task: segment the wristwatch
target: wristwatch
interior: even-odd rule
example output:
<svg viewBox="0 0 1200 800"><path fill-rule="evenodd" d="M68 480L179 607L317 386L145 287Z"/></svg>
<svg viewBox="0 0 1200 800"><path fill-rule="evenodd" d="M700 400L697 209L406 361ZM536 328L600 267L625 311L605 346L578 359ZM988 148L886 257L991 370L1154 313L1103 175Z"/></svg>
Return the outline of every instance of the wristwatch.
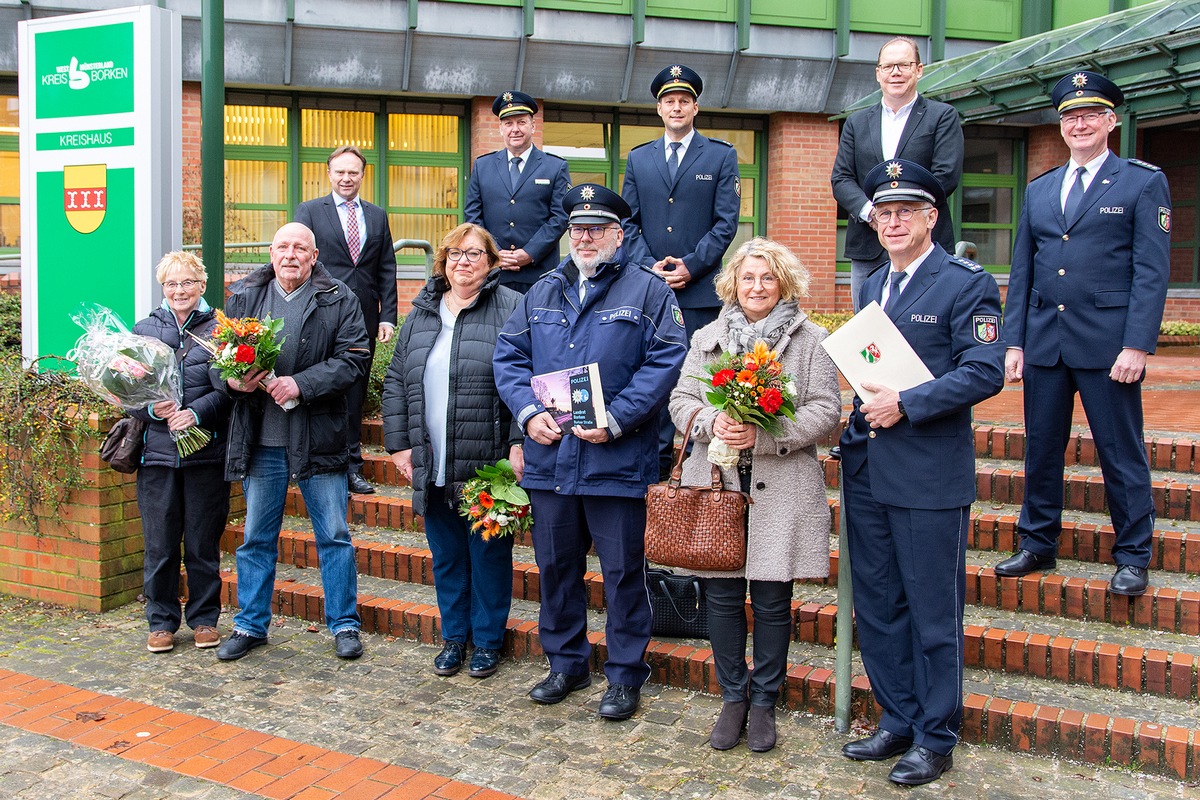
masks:
<svg viewBox="0 0 1200 800"><path fill-rule="evenodd" d="M908 417L904 406L903 401L898 398L897 401L897 407L899 414L903 417Z"/></svg>

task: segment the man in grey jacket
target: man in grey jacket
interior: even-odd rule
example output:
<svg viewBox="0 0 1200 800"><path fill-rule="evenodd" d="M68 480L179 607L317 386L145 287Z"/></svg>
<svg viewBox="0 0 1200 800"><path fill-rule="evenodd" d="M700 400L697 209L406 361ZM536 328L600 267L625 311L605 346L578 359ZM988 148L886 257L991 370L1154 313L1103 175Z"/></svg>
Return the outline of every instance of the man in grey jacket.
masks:
<svg viewBox="0 0 1200 800"><path fill-rule="evenodd" d="M314 530L321 570L326 622L334 636L337 657L358 658L363 652L360 640L355 556L346 521L347 489L346 390L369 368L370 351L359 301L347 285L333 278L319 262L313 232L301 223L287 223L275 235L270 250L272 263L233 285L226 307L229 316L284 319L282 349L272 373L254 369L242 378L222 381L213 369L213 384L234 396L227 448L226 479L241 480L247 508L244 541L236 552L239 613L235 616L233 633L218 649L219 660L235 660L267 642L279 536L289 481L298 483Z"/></svg>

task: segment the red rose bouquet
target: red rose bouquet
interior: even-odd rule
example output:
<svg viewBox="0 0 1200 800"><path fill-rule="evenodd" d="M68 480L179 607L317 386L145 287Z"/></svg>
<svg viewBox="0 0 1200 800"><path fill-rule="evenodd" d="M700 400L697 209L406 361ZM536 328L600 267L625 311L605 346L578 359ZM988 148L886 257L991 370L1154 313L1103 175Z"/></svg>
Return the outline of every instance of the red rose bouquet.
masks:
<svg viewBox="0 0 1200 800"><path fill-rule="evenodd" d="M505 458L492 465L481 467L476 470L477 477L466 482L462 488L460 512L472 521L471 530L479 533L485 541L498 536L512 535L517 531L531 530L532 522L529 497L525 490L519 486L510 462Z"/></svg>
<svg viewBox="0 0 1200 800"><path fill-rule="evenodd" d="M765 342L758 340L751 351L740 357L728 352L704 367L709 377L694 376L712 388L705 394L709 403L740 423L750 423L770 433L778 433L780 415L795 420L795 387L791 377L784 373L776 351L769 349ZM709 461L720 466L729 467L736 464L739 451L726 445L719 437L714 437L708 451Z"/></svg>
<svg viewBox="0 0 1200 800"><path fill-rule="evenodd" d="M274 320L269 315L261 320L251 317L231 319L218 309L216 313L217 324L209 341L196 340L213 354L212 364L217 370L222 380L242 380L252 370L266 370L270 372L263 383L268 383L277 377L273 369L281 350L284 337L278 336L284 325L283 319ZM289 401L283 408L289 410L297 405L297 401Z"/></svg>

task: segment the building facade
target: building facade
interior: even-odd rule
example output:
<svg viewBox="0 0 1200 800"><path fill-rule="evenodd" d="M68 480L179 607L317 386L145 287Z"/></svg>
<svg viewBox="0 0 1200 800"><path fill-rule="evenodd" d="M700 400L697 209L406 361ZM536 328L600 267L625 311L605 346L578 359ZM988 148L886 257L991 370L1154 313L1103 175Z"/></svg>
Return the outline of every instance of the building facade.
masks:
<svg viewBox="0 0 1200 800"><path fill-rule="evenodd" d="M324 157L338 145L356 144L368 157L362 197L387 208L395 237L433 242L461 221L470 165L475 157L501 147L490 103L498 92L517 87L542 101L535 142L569 161L573 182L594 181L619 190L629 149L663 133L648 86L656 71L676 61L693 67L706 79L697 128L737 145L743 200L736 244L755 235L771 236L793 247L813 273L811 309L825 311L849 310L848 264L841 263L843 222L828 185L843 110L878 89L873 68L878 48L894 34L913 36L929 64L1078 23L1095 23L1110 12L1150 5L1132 0L910 0L884 4L858 0L639 0L260 0L225 4L225 239L230 242L266 242L300 202L328 191ZM966 126L964 179L951 204L959 238L975 243L982 263L1004 282L1025 183L1068 157L1051 117L1029 116ZM1196 178L1200 165L1200 121L1182 115L1137 128L1136 154L1166 169L1174 198L1173 269L1166 319L1200 319L1200 246ZM0 256L20 250L15 20L129 4L131 0L0 0L0 101ZM183 17L185 243L200 242L200 0L159 0ZM416 291L424 261L418 251L397 254L408 275L400 305ZM265 260L262 248L230 252L229 261Z"/></svg>

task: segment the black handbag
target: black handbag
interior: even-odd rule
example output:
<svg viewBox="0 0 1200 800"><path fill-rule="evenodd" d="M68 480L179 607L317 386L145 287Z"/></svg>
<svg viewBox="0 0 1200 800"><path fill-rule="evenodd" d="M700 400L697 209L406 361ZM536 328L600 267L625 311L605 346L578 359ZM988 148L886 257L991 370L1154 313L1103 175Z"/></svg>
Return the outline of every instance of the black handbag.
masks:
<svg viewBox="0 0 1200 800"><path fill-rule="evenodd" d="M666 569L648 568L647 579L650 592L652 616L651 635L681 638L709 639L708 607L700 579L690 575L680 575Z"/></svg>
<svg viewBox="0 0 1200 800"><path fill-rule="evenodd" d="M99 456L115 471L127 474L134 473L140 466L144 444L145 422L135 417L125 416L113 425L99 450Z"/></svg>

